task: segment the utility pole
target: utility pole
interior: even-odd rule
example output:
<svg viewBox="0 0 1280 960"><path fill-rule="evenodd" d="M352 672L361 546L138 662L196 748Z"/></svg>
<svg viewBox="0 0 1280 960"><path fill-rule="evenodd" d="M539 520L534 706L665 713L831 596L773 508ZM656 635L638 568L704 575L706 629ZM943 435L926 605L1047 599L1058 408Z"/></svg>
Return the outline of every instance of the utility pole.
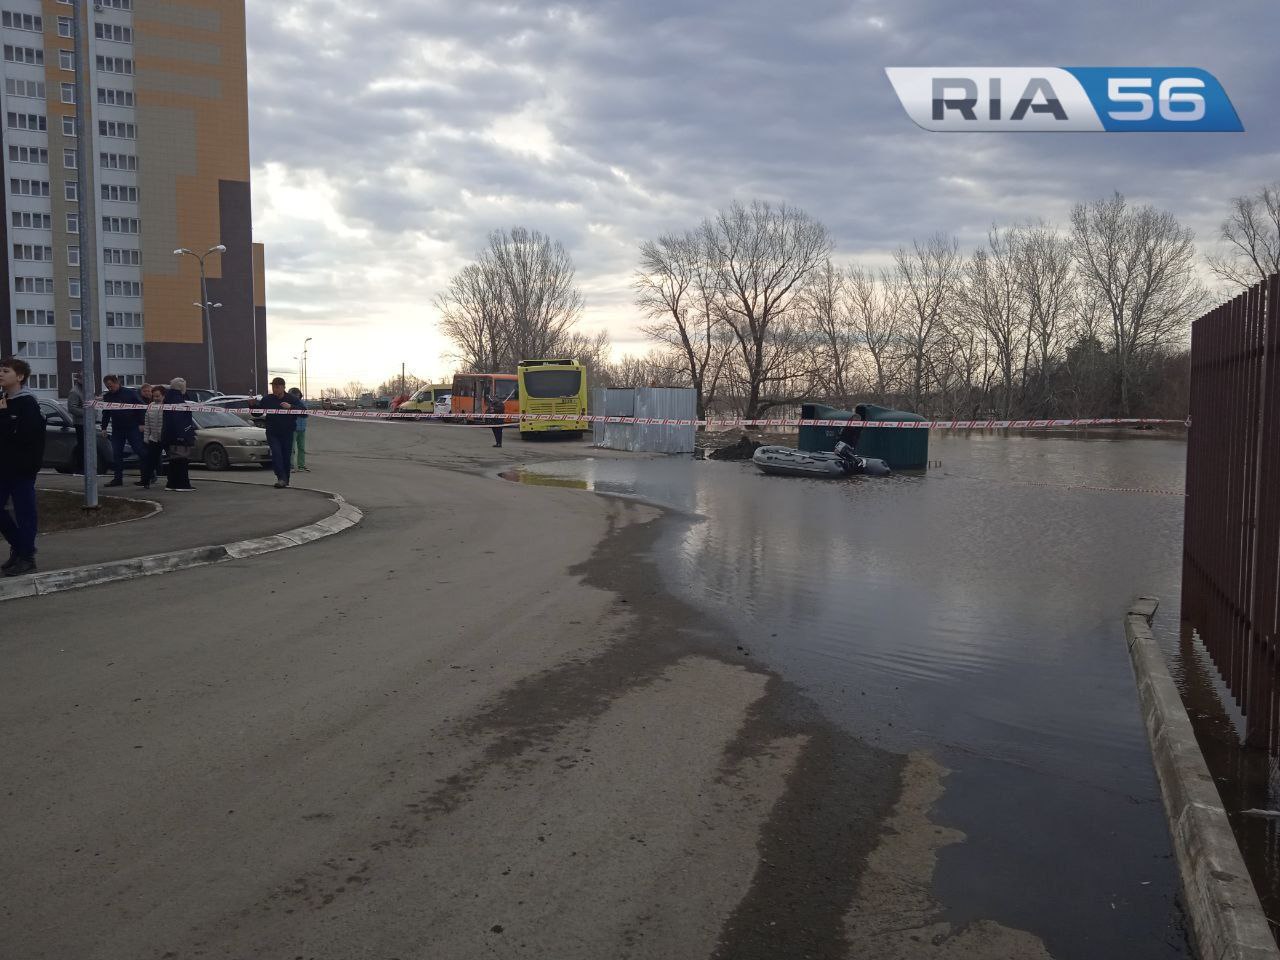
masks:
<svg viewBox="0 0 1280 960"><path fill-rule="evenodd" d="M96 208L87 201L85 127L83 115L88 100L86 90L87 57L82 35L81 0L71 0L73 52L75 62L74 81L74 118L78 217L79 221L79 255L82 370L82 387L86 400L96 396L98 384L94 353L96 335L98 327L90 263L96 261L95 227L94 216L87 212ZM99 509L97 477L97 407L88 407L86 411L82 432L82 448L84 479L84 508L90 510Z"/></svg>
<svg viewBox="0 0 1280 960"><path fill-rule="evenodd" d="M406 376L405 371L405 363L402 362L401 380L399 393L402 397L405 393Z"/></svg>

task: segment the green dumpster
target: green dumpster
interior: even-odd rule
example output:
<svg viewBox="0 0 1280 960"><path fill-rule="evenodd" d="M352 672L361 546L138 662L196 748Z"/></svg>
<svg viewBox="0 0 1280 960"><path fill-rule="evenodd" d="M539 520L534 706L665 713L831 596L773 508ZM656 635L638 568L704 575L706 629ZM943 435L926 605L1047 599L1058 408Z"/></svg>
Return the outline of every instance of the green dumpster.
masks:
<svg viewBox="0 0 1280 960"><path fill-rule="evenodd" d="M923 428L859 428L855 448L858 455L882 459L894 470L925 469L927 465L929 431ZM802 418L808 420L833 420L850 421L849 426L857 430L860 421L901 422L922 422L925 418L917 414L885 408L872 404L858 404L853 411L841 410L819 404L803 404ZM826 427L802 426L799 433L799 448L808 451L831 451L846 428L841 426Z"/></svg>

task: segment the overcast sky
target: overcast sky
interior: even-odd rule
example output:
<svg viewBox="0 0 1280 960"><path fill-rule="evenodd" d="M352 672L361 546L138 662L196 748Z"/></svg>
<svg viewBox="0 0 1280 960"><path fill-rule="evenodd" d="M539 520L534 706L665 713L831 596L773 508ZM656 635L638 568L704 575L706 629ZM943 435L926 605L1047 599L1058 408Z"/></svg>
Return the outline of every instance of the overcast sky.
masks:
<svg viewBox="0 0 1280 960"><path fill-rule="evenodd" d="M1280 126L1275 119L1280 63L1275 51L1280 4L1245 0L1220 7L1200 2L953 3L928 0L778 3L774 0L653 0L572 4L318 0L247 0L255 238L266 244L271 369L291 370L307 336L315 388L359 379L372 386L405 363L420 376L443 375L455 366L435 328L434 297L474 255L489 231L524 224L561 240L576 262L589 330L608 328L618 353L646 350L629 288L640 241L691 226L732 200L770 199L801 206L829 226L840 258L881 262L897 245L942 230L975 245L993 221L1065 220L1071 204L1117 191L1172 212L1195 231L1202 250L1214 249L1214 233L1231 197L1280 178ZM923 132L907 118L882 70L888 65L1080 66L1086 65L1199 66L1218 76L1247 129L1243 134L943 134Z"/></svg>

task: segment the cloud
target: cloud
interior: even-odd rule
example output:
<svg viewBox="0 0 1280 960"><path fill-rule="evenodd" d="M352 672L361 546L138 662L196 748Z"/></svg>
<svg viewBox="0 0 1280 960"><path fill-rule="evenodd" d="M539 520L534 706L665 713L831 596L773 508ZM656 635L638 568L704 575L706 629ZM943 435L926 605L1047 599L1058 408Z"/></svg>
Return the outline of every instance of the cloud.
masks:
<svg viewBox="0 0 1280 960"><path fill-rule="evenodd" d="M405 361L423 374L448 370L448 346L435 334L433 298L494 230L520 224L546 231L572 252L588 302L587 321L630 349L644 349L628 287L641 240L689 227L732 199L779 199L805 208L828 224L840 255L876 258L900 244L942 229L975 243L993 222L1065 218L1072 203L1117 191L1175 212L1207 245L1230 197L1276 177L1280 132L1269 116L1280 69L1264 40L1280 22L1276 9L1255 3L1249 16L1227 16L1187 0L1164 4L1159 17L1096 0L1070 5L977 3L960 8L934 0L779 3L760 0L471 4L387 0L373 7L321 0L248 0L251 131L256 237L266 243L272 355L292 356L289 344L310 334L317 381L378 380ZM1221 78L1247 126L1244 135L939 135L918 130L902 112L883 73L884 66L913 64L1200 65Z"/></svg>

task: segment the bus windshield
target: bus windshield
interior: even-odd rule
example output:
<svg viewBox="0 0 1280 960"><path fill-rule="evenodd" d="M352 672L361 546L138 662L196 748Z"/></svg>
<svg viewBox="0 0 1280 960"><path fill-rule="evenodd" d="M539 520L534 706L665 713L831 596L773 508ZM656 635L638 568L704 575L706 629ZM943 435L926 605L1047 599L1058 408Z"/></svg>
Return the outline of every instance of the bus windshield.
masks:
<svg viewBox="0 0 1280 960"><path fill-rule="evenodd" d="M581 370L565 369L528 371L524 372L524 382L527 396L535 398L577 397L581 388L582 376Z"/></svg>

